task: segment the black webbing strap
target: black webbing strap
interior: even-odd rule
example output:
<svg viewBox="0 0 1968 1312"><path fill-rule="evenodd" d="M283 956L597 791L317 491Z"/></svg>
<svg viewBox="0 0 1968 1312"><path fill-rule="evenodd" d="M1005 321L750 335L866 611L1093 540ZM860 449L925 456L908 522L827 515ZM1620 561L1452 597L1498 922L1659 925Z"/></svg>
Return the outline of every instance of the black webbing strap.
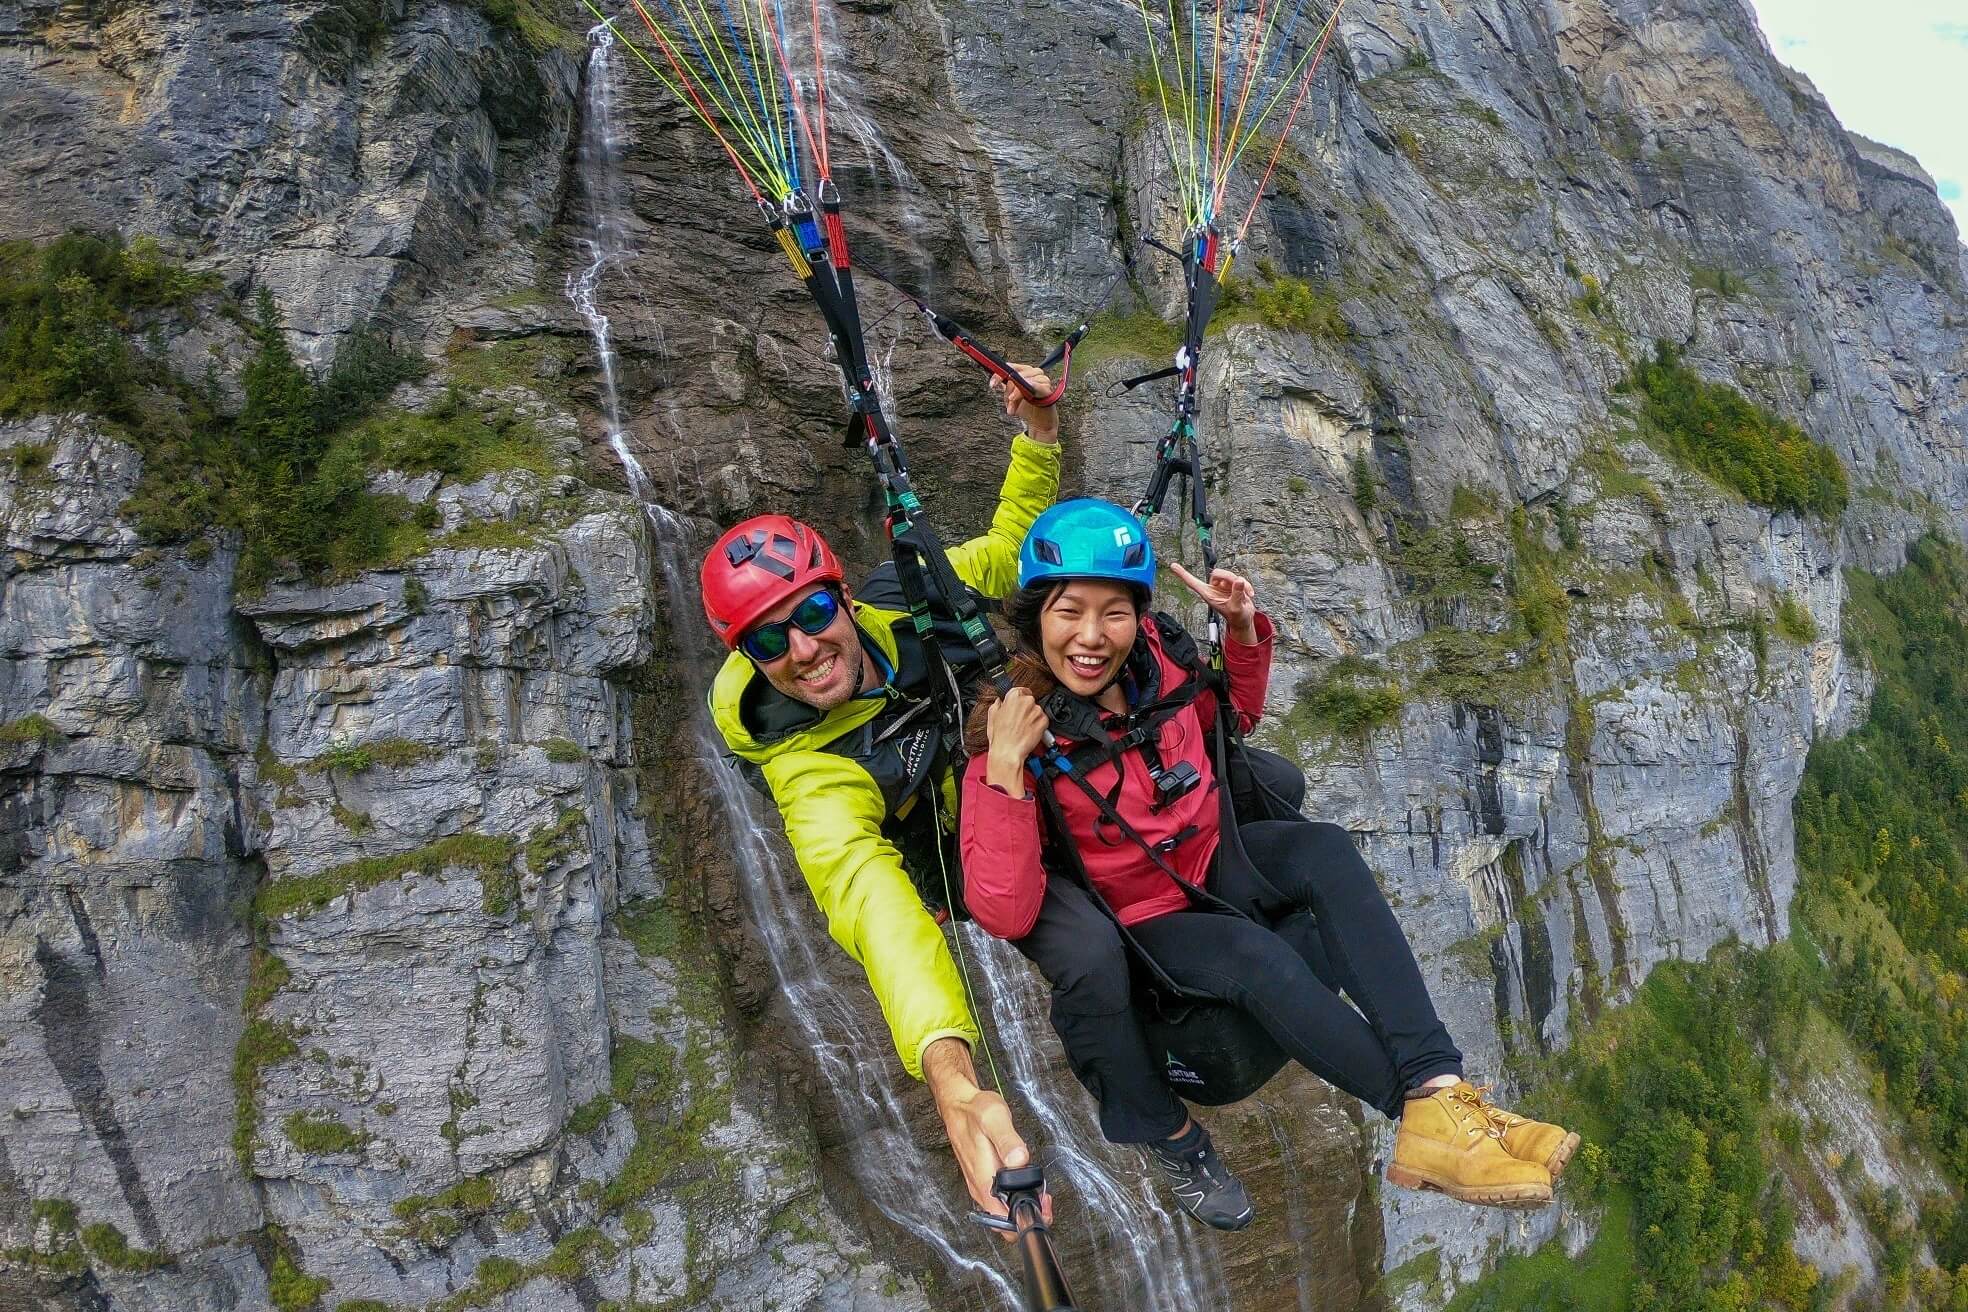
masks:
<svg viewBox="0 0 1968 1312"><path fill-rule="evenodd" d="M896 576L918 638L940 677L932 677L932 697L938 704L945 750L953 759L960 746L963 710L953 667L936 633L931 601L937 597L956 620L987 674L1003 666L1004 650L972 594L960 581L910 482L903 451L887 423L869 365L837 190L831 180L822 183L818 209L803 195L796 195L783 212L762 208L782 246L800 251L793 267L822 315L841 371L850 412L846 445L866 445L884 494Z"/></svg>
<svg viewBox="0 0 1968 1312"><path fill-rule="evenodd" d="M1103 821L1114 826L1127 839L1193 903L1214 911L1251 919L1241 909L1179 876L1155 845L1150 843L1082 773L1069 767L1063 769L1057 756L1043 761L1035 776L1039 796L1059 841L1056 847L1063 853L1073 874L1100 908L1112 919L1129 945L1149 965L1158 985L1177 998L1195 1001L1216 1001L1185 989L1170 978L1139 943L1097 889L1082 863L1054 789L1054 781L1060 777L1069 778L1100 812ZM1218 779L1220 826L1235 827L1234 811L1229 804L1228 779ZM1223 733L1221 707L1213 733ZM1220 836L1219 842L1234 841L1234 836ZM1219 742L1218 757L1224 756Z"/></svg>
<svg viewBox="0 0 1968 1312"><path fill-rule="evenodd" d="M1216 552L1195 422L1198 405L1198 369L1203 341L1221 295L1220 273L1227 272L1230 257L1218 232L1208 225L1191 232L1182 253L1186 306L1183 344L1173 367L1123 382L1123 390L1172 375L1178 379L1174 421L1157 448L1156 467L1145 493L1133 506L1134 514L1145 521L1161 511L1170 488L1180 479L1188 502L1190 515L1203 555L1206 572L1215 568ZM1221 637L1214 617L1210 626L1210 645L1214 653Z"/></svg>
<svg viewBox="0 0 1968 1312"><path fill-rule="evenodd" d="M1121 380L1110 386L1107 393L1111 396L1116 396L1123 392L1130 391L1142 385L1178 375L1182 371L1177 367L1172 365L1155 371Z"/></svg>

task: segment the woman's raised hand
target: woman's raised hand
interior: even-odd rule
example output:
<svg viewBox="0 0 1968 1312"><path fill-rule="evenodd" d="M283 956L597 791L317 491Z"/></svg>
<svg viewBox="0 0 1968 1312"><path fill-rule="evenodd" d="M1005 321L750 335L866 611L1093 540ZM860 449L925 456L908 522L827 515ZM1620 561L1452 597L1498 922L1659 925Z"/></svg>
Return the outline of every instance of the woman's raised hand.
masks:
<svg viewBox="0 0 1968 1312"><path fill-rule="evenodd" d="M1021 769L1043 740L1050 719L1025 688L1013 688L991 706L987 714L987 735L994 763L1012 764Z"/></svg>
<svg viewBox="0 0 1968 1312"><path fill-rule="evenodd" d="M1214 568L1207 584L1190 573L1178 562L1172 560L1167 562L1170 569L1192 592L1224 620L1228 634L1232 640L1244 645L1254 645L1258 640L1255 622L1256 608L1253 587L1247 579L1222 567Z"/></svg>

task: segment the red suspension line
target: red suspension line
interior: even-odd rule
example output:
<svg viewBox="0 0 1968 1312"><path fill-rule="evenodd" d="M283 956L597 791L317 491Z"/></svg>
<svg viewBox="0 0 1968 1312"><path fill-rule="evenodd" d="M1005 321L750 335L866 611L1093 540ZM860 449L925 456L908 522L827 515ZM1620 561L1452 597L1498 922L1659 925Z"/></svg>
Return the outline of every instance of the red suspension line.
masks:
<svg viewBox="0 0 1968 1312"><path fill-rule="evenodd" d="M1237 231L1235 242L1241 244L1285 146L1290 130L1316 76L1326 49L1338 26L1338 14L1345 0L1339 0L1316 49L1273 150L1247 213Z"/></svg>
<svg viewBox="0 0 1968 1312"><path fill-rule="evenodd" d="M720 130L667 37L653 21L640 0L630 0L631 4L643 21L675 71L684 90L689 96L702 120L725 151L745 184L759 203L764 205L764 197L737 153Z"/></svg>

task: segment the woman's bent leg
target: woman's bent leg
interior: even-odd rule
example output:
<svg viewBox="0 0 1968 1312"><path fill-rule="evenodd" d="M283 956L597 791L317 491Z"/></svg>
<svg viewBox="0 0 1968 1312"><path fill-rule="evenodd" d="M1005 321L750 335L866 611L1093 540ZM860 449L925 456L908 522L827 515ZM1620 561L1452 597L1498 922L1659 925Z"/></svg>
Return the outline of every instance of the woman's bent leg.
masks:
<svg viewBox="0 0 1968 1312"><path fill-rule="evenodd" d="M1238 916L1203 912L1176 912L1133 926L1133 932L1147 954L1181 987L1234 1004L1253 1015L1287 1055L1338 1088L1396 1116L1405 1089L1382 1041L1365 1019L1322 982L1286 940L1264 926Z"/></svg>
<svg viewBox="0 0 1968 1312"><path fill-rule="evenodd" d="M1074 1072L1099 1104L1101 1128L1107 1140L1118 1143L1148 1143L1176 1136L1187 1119L1187 1111L1168 1086L1163 1069L1150 1052L1134 1010L1127 950L1116 927L1079 886L1056 879L1049 881L1041 911L1032 931L1013 945L1036 965L1052 986L1051 1020Z"/></svg>
<svg viewBox="0 0 1968 1312"><path fill-rule="evenodd" d="M1259 895L1258 909L1275 918L1298 906L1312 909L1332 972L1383 1041L1405 1092L1441 1075L1461 1075L1462 1057L1436 1013L1407 938L1347 831L1333 824L1289 821L1248 824L1239 831L1249 857L1281 899Z"/></svg>

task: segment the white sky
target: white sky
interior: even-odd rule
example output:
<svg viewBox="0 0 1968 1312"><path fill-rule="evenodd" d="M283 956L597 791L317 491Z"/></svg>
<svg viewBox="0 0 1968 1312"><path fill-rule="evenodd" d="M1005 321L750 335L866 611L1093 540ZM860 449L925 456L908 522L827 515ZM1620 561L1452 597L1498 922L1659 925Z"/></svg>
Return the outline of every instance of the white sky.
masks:
<svg viewBox="0 0 1968 1312"><path fill-rule="evenodd" d="M1968 0L1749 0L1778 59L1810 78L1848 129L1912 153L1935 180L1964 237L1968 237L1968 102Z"/></svg>

